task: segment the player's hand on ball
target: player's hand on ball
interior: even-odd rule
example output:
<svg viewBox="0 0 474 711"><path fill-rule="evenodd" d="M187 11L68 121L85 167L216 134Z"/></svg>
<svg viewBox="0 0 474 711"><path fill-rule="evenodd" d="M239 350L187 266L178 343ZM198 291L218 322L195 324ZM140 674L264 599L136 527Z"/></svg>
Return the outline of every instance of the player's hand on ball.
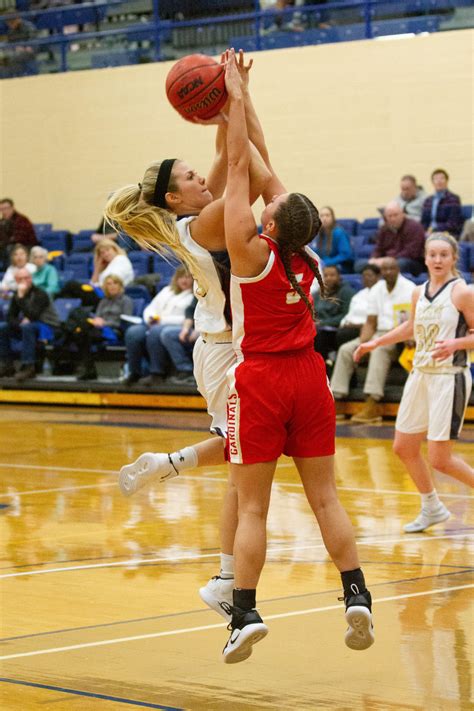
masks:
<svg viewBox="0 0 474 711"><path fill-rule="evenodd" d="M225 82L227 91L230 97L236 99L240 98L242 95L242 81L238 69L234 49L226 50L226 65Z"/></svg>

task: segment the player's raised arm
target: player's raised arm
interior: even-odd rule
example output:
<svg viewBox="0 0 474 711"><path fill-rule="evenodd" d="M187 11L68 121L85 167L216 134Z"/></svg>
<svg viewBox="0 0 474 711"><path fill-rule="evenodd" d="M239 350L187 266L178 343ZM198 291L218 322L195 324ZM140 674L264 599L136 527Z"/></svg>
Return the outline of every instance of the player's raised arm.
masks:
<svg viewBox="0 0 474 711"><path fill-rule="evenodd" d="M232 273L238 276L254 276L260 273L267 262L269 251L268 245L259 238L256 223L249 203L249 166L251 158L251 151L248 137L242 88L242 83L237 66L234 51L230 50L227 54L226 73L226 86L229 96L229 119L227 133L228 177L224 219L227 248L231 259Z"/></svg>

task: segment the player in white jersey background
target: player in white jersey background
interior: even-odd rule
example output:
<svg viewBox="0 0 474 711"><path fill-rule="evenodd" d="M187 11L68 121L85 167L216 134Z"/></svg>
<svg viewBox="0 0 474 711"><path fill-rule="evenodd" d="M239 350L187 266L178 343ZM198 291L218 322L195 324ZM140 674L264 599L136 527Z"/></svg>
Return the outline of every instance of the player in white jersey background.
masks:
<svg viewBox="0 0 474 711"><path fill-rule="evenodd" d="M413 294L410 319L384 335L360 345L353 355L357 363L362 356L380 346L397 343L414 338L416 345L413 368L406 382L396 421L394 450L403 462L421 495L421 510L416 519L403 527L406 533L419 532L448 518L451 514L438 497L430 467L473 487L474 483L474 468L452 452L452 441L459 437L472 387L472 380L469 367L468 349L474 349L474 290L466 285L456 269L458 245L455 239L447 233L434 233L427 238L425 246L425 260L430 280L416 288ZM428 463L421 454L421 444L426 438L428 442Z"/></svg>

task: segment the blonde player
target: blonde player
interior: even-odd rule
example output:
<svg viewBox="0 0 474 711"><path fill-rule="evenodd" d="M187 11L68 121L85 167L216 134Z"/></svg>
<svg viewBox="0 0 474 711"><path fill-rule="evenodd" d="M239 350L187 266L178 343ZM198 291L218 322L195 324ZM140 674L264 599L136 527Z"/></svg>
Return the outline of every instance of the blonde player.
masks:
<svg viewBox="0 0 474 711"><path fill-rule="evenodd" d="M415 520L404 526L406 533L420 532L447 519L451 514L439 499L429 466L470 486L474 487L474 470L470 465L452 452L451 440L458 439L472 387L472 381L469 368L468 349L474 348L474 290L468 287L457 271L458 244L454 238L446 233L432 233L425 242L425 260L430 280L414 290L410 320L380 337L360 345L354 353L354 361L359 361L362 356L380 346L388 345L414 338L416 345L413 367L405 386L397 417L394 450L403 462L421 495L421 511ZM421 443L426 437L428 441L428 464L421 455Z"/></svg>

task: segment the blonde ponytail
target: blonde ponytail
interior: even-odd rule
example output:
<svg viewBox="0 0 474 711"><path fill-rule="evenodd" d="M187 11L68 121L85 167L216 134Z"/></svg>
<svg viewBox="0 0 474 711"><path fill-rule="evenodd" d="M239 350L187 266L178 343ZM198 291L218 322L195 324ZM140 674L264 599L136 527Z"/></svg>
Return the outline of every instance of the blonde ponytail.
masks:
<svg viewBox="0 0 474 711"><path fill-rule="evenodd" d="M176 216L170 211L149 204L144 198L146 191L146 180L151 170L158 164L154 164L147 171L141 188L137 185L128 185L118 190L109 198L104 211L105 220L114 228L125 233L134 239L141 248L153 251L161 255L164 259L169 260L171 251L187 266L198 286L197 291L198 295L203 296L207 293L208 283L195 258L181 243L176 225Z"/></svg>

